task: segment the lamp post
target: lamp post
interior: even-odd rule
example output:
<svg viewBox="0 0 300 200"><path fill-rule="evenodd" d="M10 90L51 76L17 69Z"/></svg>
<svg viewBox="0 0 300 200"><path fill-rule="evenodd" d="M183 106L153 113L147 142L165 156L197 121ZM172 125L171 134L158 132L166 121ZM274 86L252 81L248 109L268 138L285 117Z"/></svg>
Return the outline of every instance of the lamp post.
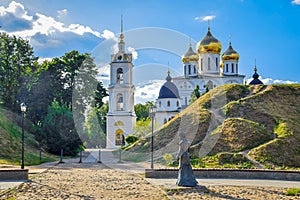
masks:
<svg viewBox="0 0 300 200"><path fill-rule="evenodd" d="M154 169L153 153L154 145L154 119L156 111L156 106L150 106L149 110L150 118L151 116L152 128L151 143L151 169Z"/></svg>
<svg viewBox="0 0 300 200"><path fill-rule="evenodd" d="M21 163L21 169L24 169L24 121L26 109L27 108L24 102L22 102L20 106L21 107L22 117L22 148L21 152L22 150Z"/></svg>

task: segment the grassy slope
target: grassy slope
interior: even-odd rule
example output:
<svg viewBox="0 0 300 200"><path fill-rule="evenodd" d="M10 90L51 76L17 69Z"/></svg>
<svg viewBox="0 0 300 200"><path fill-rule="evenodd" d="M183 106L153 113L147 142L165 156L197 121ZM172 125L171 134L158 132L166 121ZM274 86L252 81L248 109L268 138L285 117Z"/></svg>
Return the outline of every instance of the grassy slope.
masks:
<svg viewBox="0 0 300 200"><path fill-rule="evenodd" d="M295 85L250 86L238 85L227 85L219 87L202 96L195 102L169 122L161 129L156 132L154 141L155 145L156 154L164 155L166 153L174 154L178 149L178 130L182 130L186 132L192 144L190 151L193 156L198 157L202 157L205 155L213 156L223 154L227 152L232 153L246 153L256 160L268 167L274 168L279 166L300 167L300 85ZM131 147L129 151L138 152L149 152L150 141L149 138L144 138Z"/></svg>
<svg viewBox="0 0 300 200"><path fill-rule="evenodd" d="M20 116L6 110L0 107L0 164L7 164L20 165L21 157L21 129L18 125L22 121ZM36 141L34 140L34 136L26 131L25 130L25 135L24 139L25 143L25 165L33 165L40 164L38 145ZM55 156L43 152L43 156L42 162L45 162L57 160ZM28 129L29 123L25 120L25 124L27 131Z"/></svg>

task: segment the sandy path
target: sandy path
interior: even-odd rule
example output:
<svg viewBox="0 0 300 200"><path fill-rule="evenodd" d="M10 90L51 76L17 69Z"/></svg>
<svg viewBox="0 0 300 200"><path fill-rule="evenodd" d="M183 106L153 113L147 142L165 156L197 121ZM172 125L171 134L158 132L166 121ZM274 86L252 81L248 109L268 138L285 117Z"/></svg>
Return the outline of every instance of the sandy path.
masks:
<svg viewBox="0 0 300 200"><path fill-rule="evenodd" d="M74 199L83 199L87 200L94 199L164 199L164 192L160 189L151 185L151 184L142 178L135 174L109 169L100 164L68 164L70 163L56 166L44 173L31 177L32 182L24 183L17 188L4 195L0 195L0 199L5 199L9 197L13 197L16 199Z"/></svg>
<svg viewBox="0 0 300 200"><path fill-rule="evenodd" d="M79 163L68 163L56 166L43 173L35 175L29 178L33 181L25 183L9 191L0 191L0 199L18 199L22 200L28 199L32 200L51 199L82 199L86 200L103 199L140 199L144 200L167 199L222 199L226 200L231 199L242 200L263 199L261 200L300 199L300 197L286 196L286 188L252 187L226 186L212 186L192 188L178 187L174 188L166 186L160 188L151 184L136 173L126 171L110 169L101 164L90 163L77 164Z"/></svg>

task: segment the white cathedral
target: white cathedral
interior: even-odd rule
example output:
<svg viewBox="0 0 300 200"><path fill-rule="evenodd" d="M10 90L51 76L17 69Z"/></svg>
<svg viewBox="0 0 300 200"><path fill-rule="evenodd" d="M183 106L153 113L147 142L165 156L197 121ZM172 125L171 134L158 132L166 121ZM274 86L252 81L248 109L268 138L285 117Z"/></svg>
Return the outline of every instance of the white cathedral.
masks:
<svg viewBox="0 0 300 200"><path fill-rule="evenodd" d="M245 76L239 74L238 66L239 54L232 48L231 41L226 51L222 55L220 60L220 55L222 48L221 42L211 35L210 26L204 38L197 44L197 54L193 49L191 43L187 51L182 57L184 75L172 78L168 70L166 81L161 88L156 103L155 123L157 127L160 127L189 105L189 101L192 93L196 86L199 85L199 92L204 93L207 89L211 89L220 85L236 83L243 84ZM107 143L106 148L117 148L122 145L125 136L134 132L133 128L136 121L136 116L134 110L134 96L135 88L132 82L132 73L133 69L132 54L126 53L123 31L121 25L121 32L118 45L119 49L117 53L111 56L110 73L110 83L108 88L109 92L109 110L107 114Z"/></svg>

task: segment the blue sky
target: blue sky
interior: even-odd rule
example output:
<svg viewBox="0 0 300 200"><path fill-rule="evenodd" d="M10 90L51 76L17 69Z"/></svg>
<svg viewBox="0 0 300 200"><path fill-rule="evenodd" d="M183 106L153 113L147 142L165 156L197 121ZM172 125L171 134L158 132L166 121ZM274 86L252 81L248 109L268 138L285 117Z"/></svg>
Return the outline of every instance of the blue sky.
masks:
<svg viewBox="0 0 300 200"><path fill-rule="evenodd" d="M162 80L166 75L168 64L174 76L182 74L182 66L180 57L187 50L190 37L195 49L196 43L203 38L207 30L207 21L201 19L210 15L211 32L223 44L222 53L226 50L231 36L232 46L240 55L240 72L248 78L252 76L255 59L260 74L266 83L293 81L300 83L300 58L299 54L300 38L300 0L209 0L181 1L177 0L147 1L129 0L125 1L117 0L112 1L90 0L19 0L13 1L1 0L0 7L0 30L29 39L31 44L34 48L35 54L41 58L49 58L62 56L66 52L76 49L82 53L87 52L92 52L98 62L103 66L109 62L110 47L117 39L120 29L120 15L123 14L124 20L125 41L135 54L135 83L145 90L144 82L146 86L150 80L156 88L164 81L153 82L153 80ZM151 93L151 96L144 95L147 100L158 92L148 87L146 93ZM108 77L108 70L104 67L101 72L104 79ZM165 37L155 37L152 33L153 29L157 33L163 33ZM143 41L153 42L153 46L143 43ZM103 53L105 47L108 52ZM141 97L138 101L143 101Z"/></svg>

